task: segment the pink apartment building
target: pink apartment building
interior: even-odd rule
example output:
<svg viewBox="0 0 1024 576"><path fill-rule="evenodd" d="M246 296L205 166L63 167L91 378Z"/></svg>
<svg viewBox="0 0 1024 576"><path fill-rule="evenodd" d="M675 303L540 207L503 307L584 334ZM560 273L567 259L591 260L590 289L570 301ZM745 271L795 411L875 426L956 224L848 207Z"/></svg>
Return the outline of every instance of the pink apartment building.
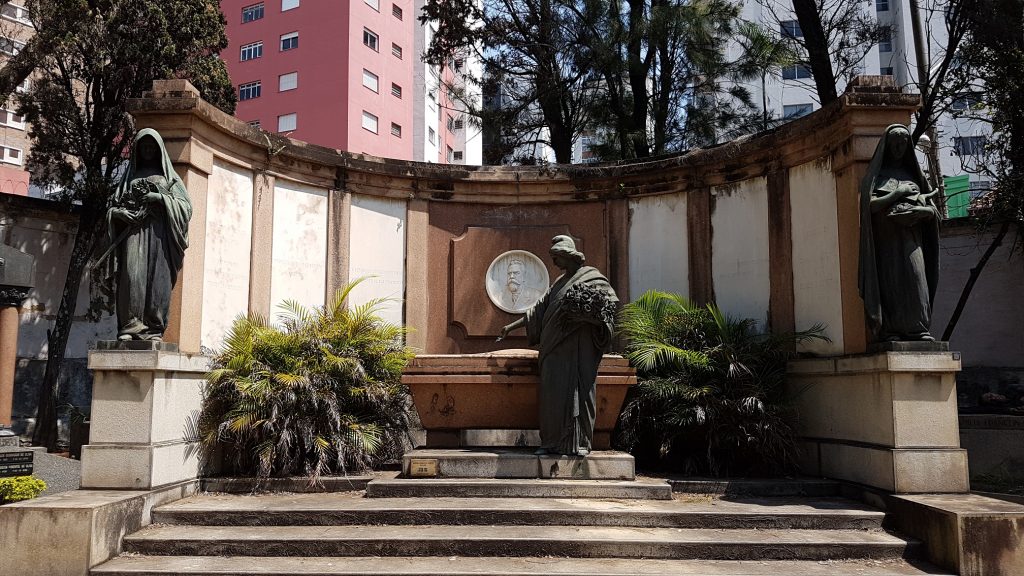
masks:
<svg viewBox="0 0 1024 576"><path fill-rule="evenodd" d="M222 0L220 6L227 19L228 48L221 53L240 98L235 115L268 131L285 133L299 140L352 152L401 159L413 159L414 66L420 64L414 45L414 28L418 26L412 0Z"/></svg>

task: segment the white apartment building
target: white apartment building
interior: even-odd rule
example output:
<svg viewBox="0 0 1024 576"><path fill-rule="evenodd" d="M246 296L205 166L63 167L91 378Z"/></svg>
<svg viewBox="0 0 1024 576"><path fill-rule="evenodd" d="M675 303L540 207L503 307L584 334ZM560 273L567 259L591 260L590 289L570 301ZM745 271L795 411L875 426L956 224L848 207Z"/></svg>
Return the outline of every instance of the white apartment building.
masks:
<svg viewBox="0 0 1024 576"><path fill-rule="evenodd" d="M909 3L905 0L872 0L861 4L864 10L891 28L890 39L879 43L868 51L858 67L861 74L892 75L898 84L916 92L917 69ZM982 177L968 172L976 165L977 154L991 130L987 123L943 115L936 124L939 163L944 178L969 174L971 195L982 193L990 184ZM797 118L821 107L808 69L799 66L791 66L778 73L766 75L764 85L769 111L775 118ZM769 27L776 27L780 34L802 34L789 1L777 0L770 11L758 0L746 0L742 17ZM947 40L943 7L932 0L921 0L922 27L931 45L929 52L937 65ZM748 85L755 103L761 103L762 83L756 80ZM970 97L964 96L954 106L968 106ZM845 89L845 81L840 78L839 93Z"/></svg>
<svg viewBox="0 0 1024 576"><path fill-rule="evenodd" d="M436 163L476 165L482 164L483 135L482 125L467 110L482 108L482 94L478 85L468 79L481 77L481 64L475 54L461 55L451 59L443 69L423 62L422 58L437 30L437 23L429 22L417 27L415 32L414 107L413 137L414 141L413 160ZM424 0L415 0L416 16L422 13Z"/></svg>

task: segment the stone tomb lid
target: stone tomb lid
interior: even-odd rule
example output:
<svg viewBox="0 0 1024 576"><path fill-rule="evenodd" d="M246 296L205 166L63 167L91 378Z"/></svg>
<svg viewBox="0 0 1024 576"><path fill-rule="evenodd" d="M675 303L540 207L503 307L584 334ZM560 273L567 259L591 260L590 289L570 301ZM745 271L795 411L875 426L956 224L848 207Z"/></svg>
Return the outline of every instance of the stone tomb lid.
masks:
<svg viewBox="0 0 1024 576"><path fill-rule="evenodd" d="M33 288L33 271L35 258L31 255L8 245L0 243L0 286L27 288Z"/></svg>

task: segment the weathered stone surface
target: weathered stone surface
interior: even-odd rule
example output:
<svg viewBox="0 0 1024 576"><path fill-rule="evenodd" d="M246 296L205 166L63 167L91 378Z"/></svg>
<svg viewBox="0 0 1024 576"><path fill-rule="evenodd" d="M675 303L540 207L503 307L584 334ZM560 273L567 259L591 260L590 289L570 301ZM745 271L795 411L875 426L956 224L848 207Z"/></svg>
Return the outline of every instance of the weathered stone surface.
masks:
<svg viewBox="0 0 1024 576"><path fill-rule="evenodd" d="M432 447L457 447L463 430L484 429L534 430L538 428L537 388L540 380L536 350L515 349L492 353L468 355L421 355L413 359L404 371L402 381L409 386L422 425L428 432L428 445ZM628 388L636 383L635 371L622 356L605 355L598 370L594 448L601 450L608 448L608 434L613 430ZM452 432L445 442L430 439L443 437L430 432Z"/></svg>
<svg viewBox="0 0 1024 576"><path fill-rule="evenodd" d="M187 435L189 422L195 419L201 407L204 376L209 367L209 357L162 351L114 350L90 352L89 366L94 370L94 381L89 444L82 448L82 486L89 488L149 489L198 477L198 453Z"/></svg>
<svg viewBox="0 0 1024 576"><path fill-rule="evenodd" d="M348 526L180 526L154 525L129 536L124 541L124 551L143 554L187 555L336 556L403 555L426 556L568 556L576 558L618 557L623 558L699 558L739 560L807 559L822 560L853 557L878 559L903 557L919 545L879 531L817 530L757 530L741 529L722 531L594 526L566 528L558 526L360 526L356 529Z"/></svg>
<svg viewBox="0 0 1024 576"><path fill-rule="evenodd" d="M659 576L914 576L949 574L895 560L882 562L846 561L755 561L620 559L615 558L583 559L552 557L499 558L491 557L468 558L460 557L398 557L294 558L142 556L131 555L118 558L93 570L93 575L156 576L167 574L225 576L273 575L349 576L394 575L408 576L448 574L494 576L533 575L573 575L633 576L640 574Z"/></svg>
<svg viewBox="0 0 1024 576"><path fill-rule="evenodd" d="M87 576L90 568L116 555L120 550L121 538L150 523L150 512L154 506L195 493L196 483L190 482L155 491L117 491L77 490L7 505L0 507L0 555L3 572L28 576ZM59 552L54 546L60 542Z"/></svg>
<svg viewBox="0 0 1024 576"><path fill-rule="evenodd" d="M803 473L851 481L897 493L967 492L969 488L966 452L959 448L955 375L960 366L959 354L949 352L881 352L872 354L791 361L788 368L787 388L793 393L800 417L799 434L806 439L802 444Z"/></svg>
<svg viewBox="0 0 1024 576"><path fill-rule="evenodd" d="M378 477L373 475L362 475L360 476L344 476L320 477L318 483L310 485L309 478L304 477L282 478L270 478L260 482L253 478L233 478L229 477L217 478L204 478L200 479L202 490L206 492L219 492L235 494L243 494L257 492L321 493L326 492L342 492L364 490L368 483Z"/></svg>
<svg viewBox="0 0 1024 576"><path fill-rule="evenodd" d="M466 497L564 498L587 498L646 499L671 500L671 488L666 482L646 482L583 480L474 479L395 479L391 480L375 480L367 485L366 494L370 498L389 497L434 497L443 496Z"/></svg>
<svg viewBox="0 0 1024 576"><path fill-rule="evenodd" d="M586 457L566 456L535 456L532 449L418 449L405 454L403 458L403 475L411 476L410 463L416 459L436 460L438 465L437 478L567 478L601 480L617 479L622 480L632 480L635 476L633 457L627 453L610 451L596 451Z"/></svg>
<svg viewBox="0 0 1024 576"><path fill-rule="evenodd" d="M667 480L675 493L702 494L754 497L791 497L795 496L814 497L837 496L840 492L838 483L830 480L811 478L783 479L729 479L707 478L669 478Z"/></svg>
<svg viewBox="0 0 1024 576"><path fill-rule="evenodd" d="M889 505L896 528L911 536L927 541L927 558L942 567L964 576L1016 575L1024 573L1024 505L971 494L928 494L894 496Z"/></svg>
<svg viewBox="0 0 1024 576"><path fill-rule="evenodd" d="M767 498L733 497L729 499L687 498L668 501L654 500L582 500L547 498L356 498L351 494L279 494L249 495L201 494L156 508L153 513L154 524L274 526L308 525L493 525L606 526L720 529L880 529L884 516L882 512L853 501L839 498Z"/></svg>

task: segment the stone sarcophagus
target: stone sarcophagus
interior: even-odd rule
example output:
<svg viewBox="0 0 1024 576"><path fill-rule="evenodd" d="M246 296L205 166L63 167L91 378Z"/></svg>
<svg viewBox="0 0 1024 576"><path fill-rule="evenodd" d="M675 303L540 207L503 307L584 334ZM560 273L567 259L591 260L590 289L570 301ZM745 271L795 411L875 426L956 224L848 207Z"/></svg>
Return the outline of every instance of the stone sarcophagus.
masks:
<svg viewBox="0 0 1024 576"><path fill-rule="evenodd" d="M412 360L403 372L403 383L409 386L422 426L427 431L427 445L431 447L456 447L462 445L462 432L472 430L534 430L538 428L538 388L540 381L536 350L516 349L470 355L421 355ZM610 445L610 438L628 390L637 381L635 371L623 356L605 355L599 368L596 391L596 415L594 449L607 449Z"/></svg>

